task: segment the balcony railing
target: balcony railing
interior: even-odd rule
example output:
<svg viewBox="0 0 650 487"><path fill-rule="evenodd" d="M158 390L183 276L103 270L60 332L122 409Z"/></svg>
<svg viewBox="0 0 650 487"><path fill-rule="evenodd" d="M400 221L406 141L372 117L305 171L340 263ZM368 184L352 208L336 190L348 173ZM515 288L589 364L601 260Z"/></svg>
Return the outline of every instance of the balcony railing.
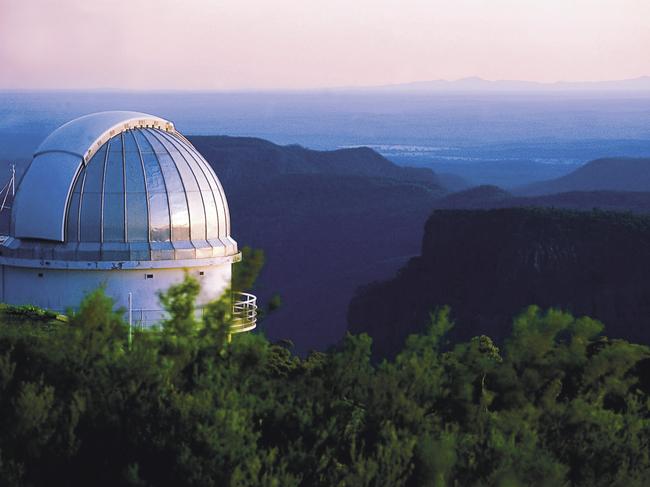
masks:
<svg viewBox="0 0 650 487"><path fill-rule="evenodd" d="M256 328L257 316L257 297L251 294L242 292L232 292L232 310L230 332L231 334L240 333L252 330ZM133 308L126 311L125 316L126 321L131 324L134 328L143 329L161 325L164 320L168 318L168 313L162 309L149 309ZM203 316L204 307L196 307L196 318L199 319ZM59 312L65 313L64 309Z"/></svg>
<svg viewBox="0 0 650 487"><path fill-rule="evenodd" d="M248 293L236 292L233 295L231 333L239 333L249 331L256 327L257 315L257 311L256 296Z"/></svg>

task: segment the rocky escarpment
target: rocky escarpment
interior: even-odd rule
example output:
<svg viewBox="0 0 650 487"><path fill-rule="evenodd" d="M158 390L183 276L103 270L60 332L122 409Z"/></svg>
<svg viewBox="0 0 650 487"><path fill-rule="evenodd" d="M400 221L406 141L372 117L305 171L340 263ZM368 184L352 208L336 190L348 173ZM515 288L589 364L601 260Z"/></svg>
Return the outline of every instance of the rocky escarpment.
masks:
<svg viewBox="0 0 650 487"><path fill-rule="evenodd" d="M444 305L451 306L456 325L450 338L463 339L480 334L487 334L499 340L510 332L512 316L531 304L568 310L577 315L589 315L605 322L608 334L650 344L650 218L619 213L581 212L562 210L512 208L483 211L475 210L438 210L431 215L426 224L421 256L411 259L392 280L373 284L360 289L349 306L348 321L351 332L366 332L373 336L377 355L389 355L398 349L407 335L426 327L429 312Z"/></svg>

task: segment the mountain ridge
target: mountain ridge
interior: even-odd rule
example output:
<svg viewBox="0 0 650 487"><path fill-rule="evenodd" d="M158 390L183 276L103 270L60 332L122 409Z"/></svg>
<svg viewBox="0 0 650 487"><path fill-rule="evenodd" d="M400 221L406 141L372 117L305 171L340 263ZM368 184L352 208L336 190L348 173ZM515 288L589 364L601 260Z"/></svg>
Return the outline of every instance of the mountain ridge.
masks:
<svg viewBox="0 0 650 487"><path fill-rule="evenodd" d="M630 212L639 214L650 213L650 191L611 191L605 190L583 191L572 191L534 196L522 196L511 193L497 186L483 185L449 194L441 198L434 203L435 209L491 209L525 207L546 207L588 211L596 209L606 211Z"/></svg>
<svg viewBox="0 0 650 487"><path fill-rule="evenodd" d="M570 91L639 91L646 92L650 91L650 76L645 75L631 78L616 80L588 81L566 81L544 82L521 80L509 80L505 79L489 80L476 76L467 77L454 80L441 79L358 87L347 87L336 88L340 90L360 91L397 92L481 91L499 91L503 92L514 91L528 92L541 91L555 92Z"/></svg>
<svg viewBox="0 0 650 487"><path fill-rule="evenodd" d="M238 179L238 175L250 179L257 179L258 175L268 176L269 173L284 174L320 174L376 177L408 182L416 182L426 184L432 189L443 191L440 181L432 169L397 165L371 148L363 146L330 150L314 150L296 144L286 145L279 145L264 139L253 137L211 136L189 136L192 142L206 158L215 161L217 174L227 179ZM246 172L239 171L241 164L246 164Z"/></svg>
<svg viewBox="0 0 650 487"><path fill-rule="evenodd" d="M650 191L650 158L614 157L593 160L564 176L554 179L530 184L516 189L515 193L526 196L533 196L572 191Z"/></svg>

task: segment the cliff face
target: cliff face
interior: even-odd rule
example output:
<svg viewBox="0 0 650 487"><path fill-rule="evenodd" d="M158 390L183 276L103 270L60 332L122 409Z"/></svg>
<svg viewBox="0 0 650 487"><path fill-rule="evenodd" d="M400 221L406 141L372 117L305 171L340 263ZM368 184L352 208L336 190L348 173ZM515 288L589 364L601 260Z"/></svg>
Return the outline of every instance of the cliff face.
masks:
<svg viewBox="0 0 650 487"><path fill-rule="evenodd" d="M483 211L467 210L440 210L433 213L426 223L421 256L411 259L393 280L370 285L359 290L349 306L348 321L351 332L366 332L374 337L377 355L389 355L398 349L406 336L427 326L428 312L448 304L457 323L451 339L466 339L479 334L487 334L500 341L511 330L511 317L530 304L565 309L577 315L589 315L604 322L609 336L616 336L650 344L650 218L623 214L595 212L589 213L521 208Z"/></svg>

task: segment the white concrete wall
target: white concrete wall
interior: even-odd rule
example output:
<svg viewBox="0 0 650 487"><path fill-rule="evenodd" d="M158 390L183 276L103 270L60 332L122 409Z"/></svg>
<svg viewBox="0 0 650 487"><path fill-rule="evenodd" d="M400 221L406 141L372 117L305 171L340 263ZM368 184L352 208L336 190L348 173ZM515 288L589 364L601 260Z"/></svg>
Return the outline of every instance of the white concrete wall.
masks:
<svg viewBox="0 0 650 487"><path fill-rule="evenodd" d="M131 292L133 297L134 321L155 321L161 317L161 306L156 292L164 291L174 284L181 282L184 277L184 269L97 270L69 270L17 267L2 265L0 269L0 294L3 302L16 305L29 304L58 311L62 311L68 308L77 309L84 296L102 285L106 285L106 293L116 301L116 306L128 307L128 293ZM201 285L201 291L196 304L203 305L221 296L230 285L231 279L231 263L209 266L188 268L189 274L197 278ZM152 278L146 277L153 274Z"/></svg>

